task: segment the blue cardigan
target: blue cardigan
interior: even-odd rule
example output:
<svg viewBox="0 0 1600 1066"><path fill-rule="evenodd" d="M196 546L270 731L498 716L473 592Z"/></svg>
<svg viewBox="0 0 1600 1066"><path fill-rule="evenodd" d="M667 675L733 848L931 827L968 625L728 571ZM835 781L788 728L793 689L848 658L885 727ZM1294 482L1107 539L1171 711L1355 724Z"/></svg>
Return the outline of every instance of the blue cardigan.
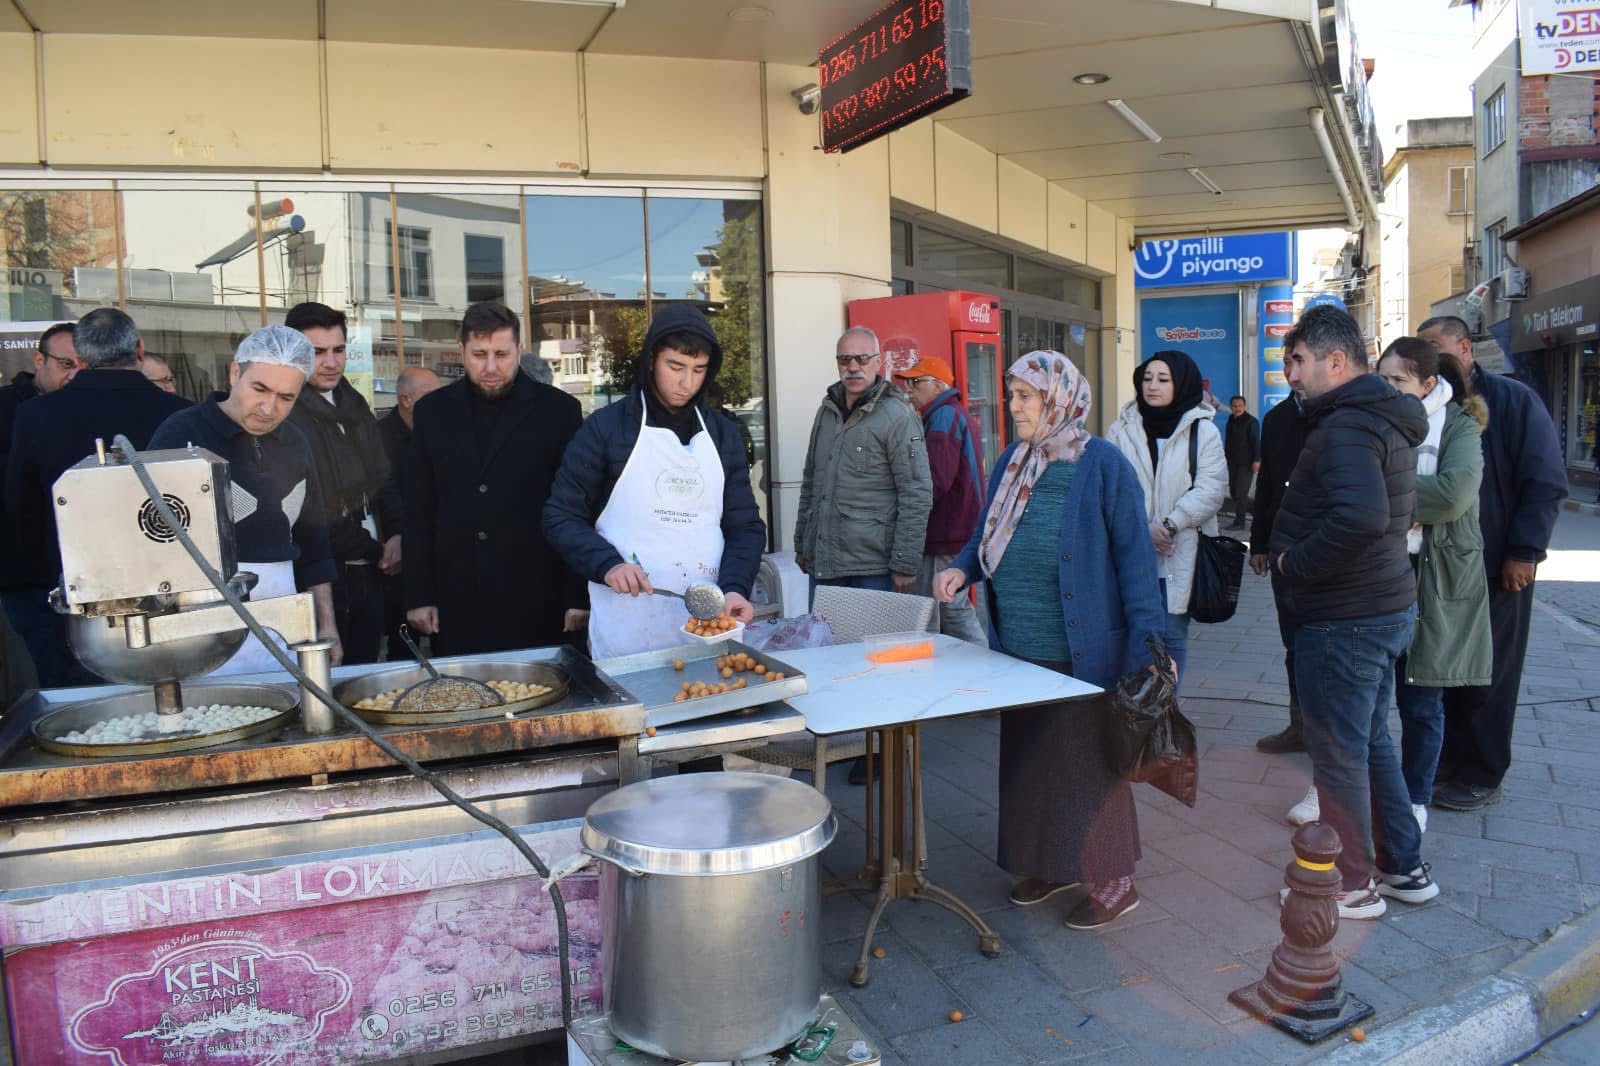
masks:
<svg viewBox="0 0 1600 1066"><path fill-rule="evenodd" d="M1159 592L1156 558L1147 527L1143 494L1136 473L1116 447L1094 437L1080 457L1063 515L1057 569L1075 677L1106 689L1124 676L1150 665L1145 638L1164 634L1166 613ZM984 578L977 558L984 528L1001 477L1017 448L1014 444L998 457L990 477L986 502L976 532L954 564L972 581ZM990 645L998 651L999 611L990 596Z"/></svg>

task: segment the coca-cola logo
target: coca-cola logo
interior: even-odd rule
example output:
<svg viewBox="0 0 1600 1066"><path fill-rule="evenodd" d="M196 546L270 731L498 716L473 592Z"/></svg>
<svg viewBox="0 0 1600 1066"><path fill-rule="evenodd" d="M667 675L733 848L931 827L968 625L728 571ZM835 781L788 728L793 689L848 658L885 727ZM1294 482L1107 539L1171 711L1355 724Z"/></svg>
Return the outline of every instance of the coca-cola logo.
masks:
<svg viewBox="0 0 1600 1066"><path fill-rule="evenodd" d="M227 1061L265 1066L320 1035L327 1018L349 1003L351 979L340 970L321 966L310 956L298 951L277 952L242 936L236 939L204 939L160 957L147 969L115 978L101 999L79 1010L71 1020L67 1039L77 1050L106 1057L117 1066L132 1066L165 1061Z"/></svg>
<svg viewBox="0 0 1600 1066"><path fill-rule="evenodd" d="M985 325L992 325L992 307L989 301L972 301L967 304L966 314L969 323Z"/></svg>

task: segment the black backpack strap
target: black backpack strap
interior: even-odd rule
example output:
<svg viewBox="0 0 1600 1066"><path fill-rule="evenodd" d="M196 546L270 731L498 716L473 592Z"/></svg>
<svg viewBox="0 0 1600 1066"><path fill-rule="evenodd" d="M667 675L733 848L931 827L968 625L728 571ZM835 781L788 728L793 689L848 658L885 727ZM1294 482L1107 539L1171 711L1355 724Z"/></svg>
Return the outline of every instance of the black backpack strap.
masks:
<svg viewBox="0 0 1600 1066"><path fill-rule="evenodd" d="M1199 422L1191 422L1188 444L1188 455L1189 469L1191 476L1191 489L1195 487L1196 480L1198 441L1197 426Z"/></svg>

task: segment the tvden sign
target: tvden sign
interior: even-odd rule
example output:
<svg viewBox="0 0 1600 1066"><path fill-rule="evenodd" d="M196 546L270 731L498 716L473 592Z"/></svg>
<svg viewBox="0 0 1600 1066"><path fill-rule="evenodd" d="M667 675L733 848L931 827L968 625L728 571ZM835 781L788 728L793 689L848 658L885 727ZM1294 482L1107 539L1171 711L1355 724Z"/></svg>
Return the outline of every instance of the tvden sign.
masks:
<svg viewBox="0 0 1600 1066"><path fill-rule="evenodd" d="M970 94L972 86L970 48L970 16L968 0L895 0L819 52L818 72L823 149L832 152L855 148Z"/></svg>

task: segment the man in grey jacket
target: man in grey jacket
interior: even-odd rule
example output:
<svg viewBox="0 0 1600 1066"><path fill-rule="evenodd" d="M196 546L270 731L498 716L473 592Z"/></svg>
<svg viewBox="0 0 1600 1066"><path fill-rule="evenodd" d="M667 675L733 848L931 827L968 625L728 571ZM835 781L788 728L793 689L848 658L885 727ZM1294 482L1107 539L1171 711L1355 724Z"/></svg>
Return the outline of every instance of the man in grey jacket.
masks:
<svg viewBox="0 0 1600 1066"><path fill-rule="evenodd" d="M870 329L857 326L844 331L835 348L840 381L830 386L815 418L806 461L795 534L797 560L817 584L903 592L912 591L921 562L932 497L932 482L920 416L883 375L879 341Z"/></svg>

